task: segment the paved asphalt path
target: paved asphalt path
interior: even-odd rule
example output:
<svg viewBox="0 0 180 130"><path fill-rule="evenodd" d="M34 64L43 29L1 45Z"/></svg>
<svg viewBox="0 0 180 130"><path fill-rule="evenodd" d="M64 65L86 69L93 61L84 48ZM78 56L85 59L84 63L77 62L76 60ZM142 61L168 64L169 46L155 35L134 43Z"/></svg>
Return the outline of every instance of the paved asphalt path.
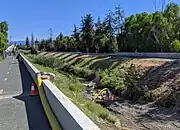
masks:
<svg viewBox="0 0 180 130"><path fill-rule="evenodd" d="M15 57L11 56L10 56L0 63L0 130L49 130L51 129L48 121L46 117L43 109L41 104L39 96L35 96L31 97L29 96L32 80L23 63L19 63L17 59Z"/></svg>

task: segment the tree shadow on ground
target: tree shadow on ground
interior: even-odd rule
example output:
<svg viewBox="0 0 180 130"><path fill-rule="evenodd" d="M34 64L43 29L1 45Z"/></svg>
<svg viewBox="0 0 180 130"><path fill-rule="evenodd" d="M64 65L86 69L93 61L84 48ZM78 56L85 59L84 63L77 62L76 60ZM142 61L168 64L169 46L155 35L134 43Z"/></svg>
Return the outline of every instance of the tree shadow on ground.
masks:
<svg viewBox="0 0 180 130"><path fill-rule="evenodd" d="M51 130L51 128L49 124L48 120L46 116L40 100L39 96L32 96L34 97L29 96L30 91L31 87L31 84L33 81L30 76L24 64L22 62L18 64L20 65L19 66L21 77L22 85L22 89L23 93L18 96L13 97L24 102L25 104L26 109L27 117L29 128L29 130Z"/></svg>
<svg viewBox="0 0 180 130"><path fill-rule="evenodd" d="M66 61L67 63L72 61L74 59L81 57L83 55L77 54L73 54L75 55L71 55L73 56L67 60Z"/></svg>
<svg viewBox="0 0 180 130"><path fill-rule="evenodd" d="M97 59L97 57L93 57L88 60L82 65L79 67L84 67L88 65L92 62Z"/></svg>
<svg viewBox="0 0 180 130"><path fill-rule="evenodd" d="M80 56L79 56L73 61L72 61L70 65L74 65L73 66L80 63L84 61L84 58Z"/></svg>
<svg viewBox="0 0 180 130"><path fill-rule="evenodd" d="M115 65L117 65L123 62L123 60L121 61L118 59L113 59L109 57L105 58L99 59L99 57L98 57L93 60L97 60L89 66L89 68L95 70L99 69L103 70L108 69L111 67L112 67L112 66L115 62L119 62L119 63Z"/></svg>
<svg viewBox="0 0 180 130"><path fill-rule="evenodd" d="M62 57L61 55L61 58L59 57L60 60L64 60L72 55L73 54L63 54L67 56Z"/></svg>
<svg viewBox="0 0 180 130"><path fill-rule="evenodd" d="M60 53L62 54L57 54L53 57L58 58L59 58L65 55L65 53Z"/></svg>
<svg viewBox="0 0 180 130"><path fill-rule="evenodd" d="M126 62L132 59L125 59L121 58L120 60L118 57L118 60L114 62L110 68L112 70L116 68L122 64L124 62Z"/></svg>
<svg viewBox="0 0 180 130"><path fill-rule="evenodd" d="M54 52L52 56L54 57L58 54L60 53L58 52Z"/></svg>
<svg viewBox="0 0 180 130"><path fill-rule="evenodd" d="M38 55L46 56L48 53L49 52L42 52Z"/></svg>

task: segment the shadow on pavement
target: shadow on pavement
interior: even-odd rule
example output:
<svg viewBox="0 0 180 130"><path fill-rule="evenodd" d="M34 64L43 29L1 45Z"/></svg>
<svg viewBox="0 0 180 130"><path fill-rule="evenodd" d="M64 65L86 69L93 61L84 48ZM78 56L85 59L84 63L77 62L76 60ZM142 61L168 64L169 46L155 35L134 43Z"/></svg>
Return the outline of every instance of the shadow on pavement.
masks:
<svg viewBox="0 0 180 130"><path fill-rule="evenodd" d="M51 130L51 128L49 124L48 120L46 116L43 108L41 104L41 102L39 96L32 96L34 97L29 96L30 91L31 87L32 79L29 74L29 73L26 68L24 64L23 63L19 63L19 67L21 76L22 86L22 90L23 92L19 96L13 97L24 102L25 104L26 109L27 117L29 128L29 130Z"/></svg>

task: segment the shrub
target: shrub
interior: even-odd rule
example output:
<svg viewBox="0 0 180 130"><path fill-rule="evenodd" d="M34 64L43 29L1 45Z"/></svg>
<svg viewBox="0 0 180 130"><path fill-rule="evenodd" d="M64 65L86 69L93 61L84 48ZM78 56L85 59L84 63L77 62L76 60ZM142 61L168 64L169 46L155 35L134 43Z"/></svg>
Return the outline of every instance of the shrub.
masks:
<svg viewBox="0 0 180 130"><path fill-rule="evenodd" d="M154 92L148 91L144 93L143 99L146 101L151 102L155 100L156 98L156 96L152 93Z"/></svg>
<svg viewBox="0 0 180 130"><path fill-rule="evenodd" d="M97 115L104 120L106 120L112 123L113 125L116 121L116 119L109 115L109 113L105 111L102 111Z"/></svg>
<svg viewBox="0 0 180 130"><path fill-rule="evenodd" d="M0 53L0 62L3 58L3 56L1 52Z"/></svg>
<svg viewBox="0 0 180 130"><path fill-rule="evenodd" d="M54 68L57 64L56 65L57 61L56 63L56 58L52 57L42 56L36 56L31 58L34 58L34 62L41 65L45 65L43 66Z"/></svg>
<svg viewBox="0 0 180 130"><path fill-rule="evenodd" d="M126 87L124 85L125 78L124 74L124 70L123 69L119 69L109 70L106 69L106 70L102 72L101 77L102 75L102 79L101 81L102 85L109 87L116 88L122 88Z"/></svg>
<svg viewBox="0 0 180 130"><path fill-rule="evenodd" d="M31 47L31 54L37 54L38 52L36 48Z"/></svg>
<svg viewBox="0 0 180 130"><path fill-rule="evenodd" d="M53 57L47 56L41 56L29 55L27 56L31 59L33 59L34 63L35 63L48 67L55 68L59 71L62 71L60 70L64 71L74 74L80 77L87 78L93 74L93 70L92 72L90 69L83 67L85 68L77 67L79 66L74 66L70 64L65 62L66 61L60 60L58 59Z"/></svg>
<svg viewBox="0 0 180 130"><path fill-rule="evenodd" d="M80 92L82 90L83 86L82 84L76 83L77 84L72 84L68 86L70 91L76 92Z"/></svg>
<svg viewBox="0 0 180 130"><path fill-rule="evenodd" d="M74 72L74 74L78 75L79 77L88 78L92 73L92 71L87 68L83 68L76 66L71 67L73 68Z"/></svg>
<svg viewBox="0 0 180 130"><path fill-rule="evenodd" d="M178 40L174 40L170 45L170 50L174 52L180 52L180 41Z"/></svg>

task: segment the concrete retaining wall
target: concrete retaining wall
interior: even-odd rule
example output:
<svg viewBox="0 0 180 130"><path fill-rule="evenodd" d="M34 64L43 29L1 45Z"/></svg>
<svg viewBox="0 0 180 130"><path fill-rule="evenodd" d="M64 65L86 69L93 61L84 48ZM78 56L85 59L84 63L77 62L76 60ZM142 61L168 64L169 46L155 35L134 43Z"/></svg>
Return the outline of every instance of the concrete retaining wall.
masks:
<svg viewBox="0 0 180 130"><path fill-rule="evenodd" d="M63 130L100 130L97 125L94 124L79 108L75 105L55 86L48 80L45 80L42 82L46 97L53 112L61 126ZM40 72L24 57L24 56L20 54L20 57L24 63L32 77L35 82L37 83L36 78L36 73Z"/></svg>

